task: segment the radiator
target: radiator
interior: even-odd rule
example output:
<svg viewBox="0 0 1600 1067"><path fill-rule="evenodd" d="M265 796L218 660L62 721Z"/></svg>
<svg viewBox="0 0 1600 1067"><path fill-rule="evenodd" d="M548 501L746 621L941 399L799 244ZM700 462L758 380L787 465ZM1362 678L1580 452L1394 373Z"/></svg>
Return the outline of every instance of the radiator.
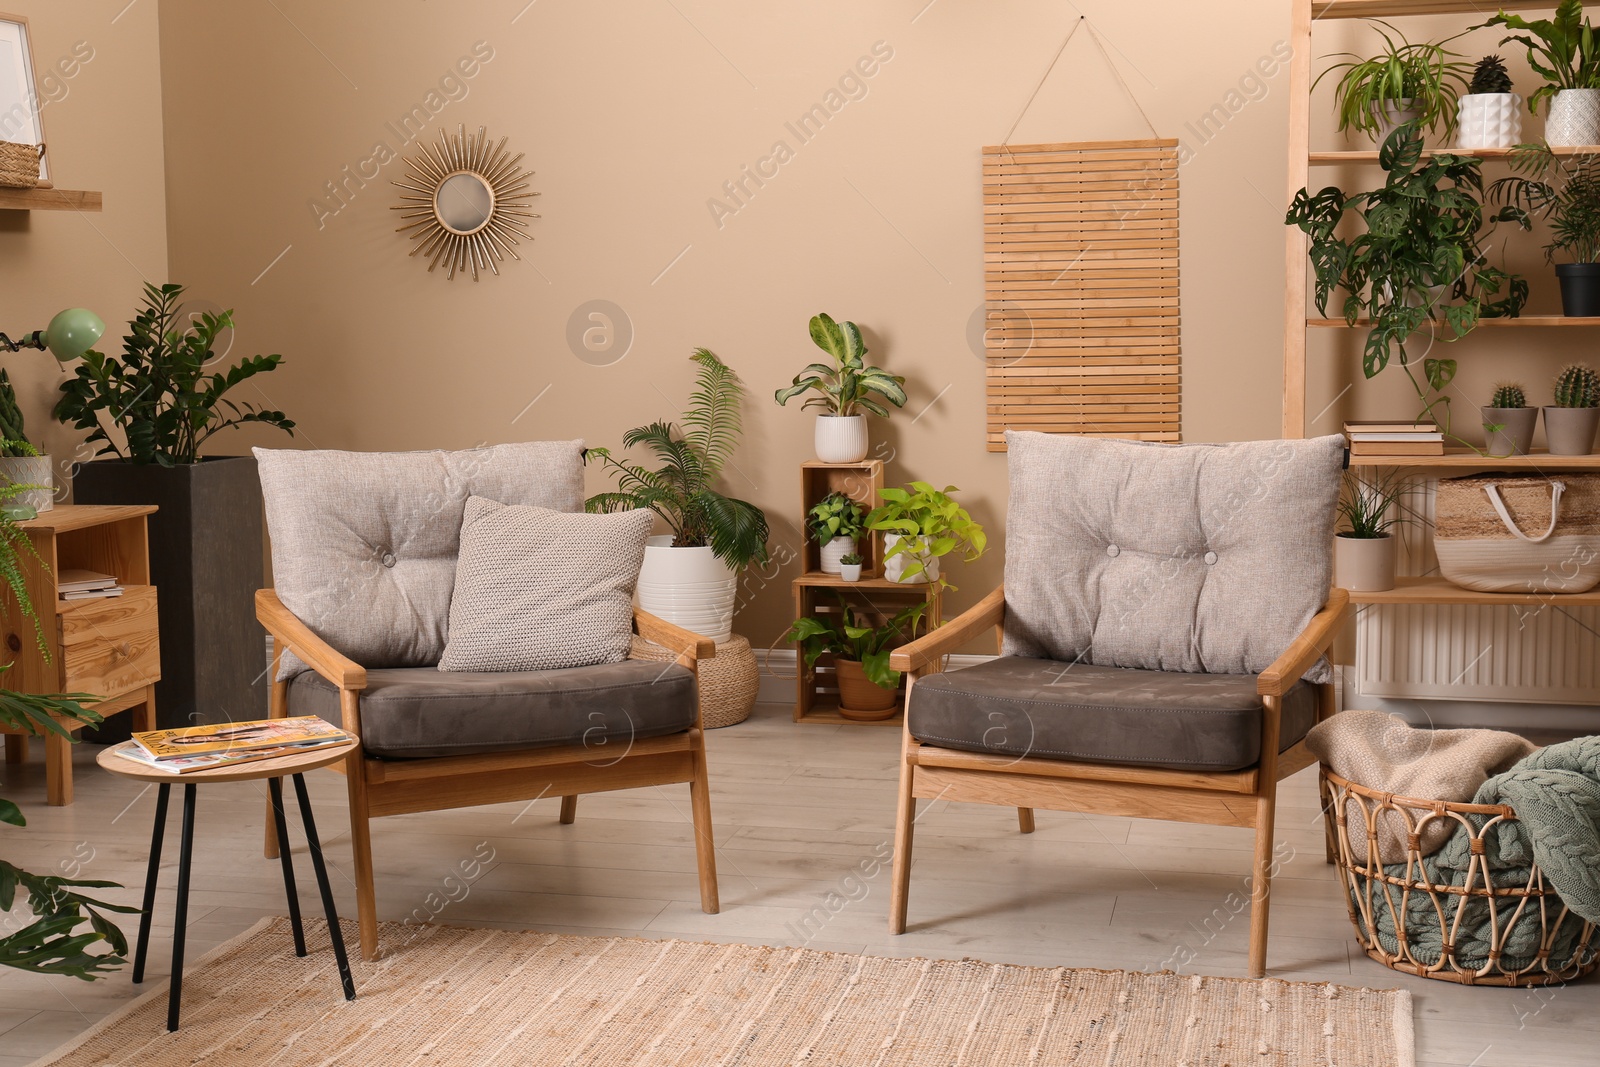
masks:
<svg viewBox="0 0 1600 1067"><path fill-rule="evenodd" d="M1384 697L1600 705L1600 607L1561 607L1557 596L1545 603L1513 606L1440 606L1400 605L1360 607L1356 625L1356 670L1359 693ZM1414 520L1395 528L1400 538L1399 573L1412 576L1438 573L1431 537L1435 479L1421 479L1398 505Z"/></svg>

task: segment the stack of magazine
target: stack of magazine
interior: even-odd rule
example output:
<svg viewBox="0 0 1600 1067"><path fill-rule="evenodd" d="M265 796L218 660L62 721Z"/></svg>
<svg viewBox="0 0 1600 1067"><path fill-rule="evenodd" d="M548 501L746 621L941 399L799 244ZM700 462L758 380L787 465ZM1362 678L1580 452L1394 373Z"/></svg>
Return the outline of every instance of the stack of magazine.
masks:
<svg viewBox="0 0 1600 1067"><path fill-rule="evenodd" d="M120 744L113 750L117 755L167 773L180 774L296 754L341 744L352 738L343 731L315 715L302 717L200 726L135 733L130 741Z"/></svg>
<svg viewBox="0 0 1600 1067"><path fill-rule="evenodd" d="M67 568L60 572L57 586L60 599L64 601L122 596L124 591L115 576L90 570Z"/></svg>

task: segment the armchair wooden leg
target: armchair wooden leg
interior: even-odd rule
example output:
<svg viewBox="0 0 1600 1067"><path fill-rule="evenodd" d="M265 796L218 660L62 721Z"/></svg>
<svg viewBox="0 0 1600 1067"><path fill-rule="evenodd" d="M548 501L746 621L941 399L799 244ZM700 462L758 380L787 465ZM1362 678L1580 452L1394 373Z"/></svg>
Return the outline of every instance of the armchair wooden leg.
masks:
<svg viewBox="0 0 1600 1067"><path fill-rule="evenodd" d="M8 734L5 738L5 764L20 764L26 762L28 754L28 736L24 734Z"/></svg>
<svg viewBox="0 0 1600 1067"><path fill-rule="evenodd" d="M1032 834L1035 830L1034 810L1031 808L1024 808L1018 807L1017 812L1020 832L1024 834Z"/></svg>
<svg viewBox="0 0 1600 1067"><path fill-rule="evenodd" d="M889 924L890 934L902 934L906 926L913 832L916 813L916 803L912 793L915 768L906 757L908 741L903 740L902 755L894 844Z"/></svg>
<svg viewBox="0 0 1600 1067"><path fill-rule="evenodd" d="M578 799L577 795L562 796L559 822L564 825L574 824Z"/></svg>
<svg viewBox="0 0 1600 1067"><path fill-rule="evenodd" d="M1251 885L1251 903L1248 972L1250 978L1265 978L1266 964L1275 814L1275 790L1270 787L1268 795L1257 798L1256 833Z"/></svg>
<svg viewBox="0 0 1600 1067"><path fill-rule="evenodd" d="M720 911L719 893L716 874L715 843L709 796L709 783L703 731L694 729L691 740L694 763L694 777L690 784L692 813L695 836L698 874L703 913L716 914ZM575 807L576 797L563 799L563 822L570 821L565 817L567 800L571 799Z"/></svg>
<svg viewBox="0 0 1600 1067"><path fill-rule="evenodd" d="M358 751L347 757L346 776L349 800L349 813L359 927L360 948L363 960L374 961L380 957L373 862L372 857L369 816L362 754Z"/></svg>

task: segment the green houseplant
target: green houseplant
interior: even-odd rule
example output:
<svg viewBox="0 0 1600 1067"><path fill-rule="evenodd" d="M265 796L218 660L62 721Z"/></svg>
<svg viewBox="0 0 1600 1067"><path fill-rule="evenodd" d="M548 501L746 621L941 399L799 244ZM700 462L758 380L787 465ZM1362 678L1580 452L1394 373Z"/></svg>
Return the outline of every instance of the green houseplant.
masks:
<svg viewBox="0 0 1600 1067"><path fill-rule="evenodd" d="M1600 143L1600 45L1593 28L1584 17L1581 0L1561 0L1551 19L1529 20L1502 10L1477 28L1500 27L1524 32L1508 34L1500 44L1516 42L1526 46L1528 64L1547 82L1528 97L1529 109L1536 112L1541 100L1551 100L1544 133L1549 144L1560 146L1578 146Z"/></svg>
<svg viewBox="0 0 1600 1067"><path fill-rule="evenodd" d="M1410 43L1397 28L1380 20L1370 20L1385 44L1382 53L1372 58L1353 53L1338 53L1332 58L1349 57L1320 74L1317 83L1335 71L1340 71L1335 91L1340 130L1359 129L1381 143L1397 125L1414 121L1431 131L1443 123L1446 138L1455 130L1458 94L1467 86L1469 65L1443 43Z"/></svg>
<svg viewBox="0 0 1600 1067"><path fill-rule="evenodd" d="M867 349L858 326L853 322L837 323L826 312L813 316L809 324L810 337L816 345L833 358L833 363L812 363L795 376L791 384L775 391L775 400L780 406L809 391L818 394L807 399L802 407L822 409L815 427L816 458L827 463L853 463L864 459L869 449L865 413L888 418L887 404L901 408L906 402L905 379L865 363Z"/></svg>
<svg viewBox="0 0 1600 1067"><path fill-rule="evenodd" d="M22 414L14 388L5 369L0 368L0 487L11 490L6 496L6 503L18 507L20 514L27 514L23 509L32 508L35 513L51 509L54 505L53 470L50 457L42 455L28 439Z"/></svg>
<svg viewBox="0 0 1600 1067"><path fill-rule="evenodd" d="M1395 538L1390 531L1398 524L1407 520L1399 514L1398 501L1411 486L1399 471L1389 471L1374 478L1363 479L1351 470L1345 476L1337 510L1345 528L1337 532L1335 540L1336 585L1354 591L1383 591L1395 586Z"/></svg>
<svg viewBox="0 0 1600 1067"><path fill-rule="evenodd" d="M1539 409L1527 406L1525 391L1519 383L1508 382L1497 385L1488 404L1481 409L1486 436L1486 452L1494 457L1529 454Z"/></svg>
<svg viewBox="0 0 1600 1067"><path fill-rule="evenodd" d="M72 427L89 431L86 444L98 447L97 460L79 465L73 473L74 501L92 504L154 504L159 509L149 518L150 582L159 588L162 673L155 692L159 726L174 727L213 721L224 715L240 719L265 718L267 687L255 684L262 637L254 613L254 594L262 586L262 500L255 460L250 456L201 455L218 431L251 424L292 432L295 424L281 412L238 399L239 388L278 368L281 355L256 355L230 365L216 350L219 338L235 327L231 311L188 313L182 285L145 285L143 301L116 356L89 349L62 387L54 416ZM100 741L124 736L125 723L114 732L100 731Z"/></svg>
<svg viewBox="0 0 1600 1067"><path fill-rule="evenodd" d="M1587 455L1593 451L1597 430L1600 426L1600 374L1586 364L1574 364L1561 369L1554 382L1554 405L1544 408L1546 436L1550 452L1555 455Z"/></svg>
<svg viewBox="0 0 1600 1067"><path fill-rule="evenodd" d="M860 580L863 563L863 557L857 553L851 552L840 557L840 574L843 580L849 582L856 582Z"/></svg>
<svg viewBox="0 0 1600 1067"><path fill-rule="evenodd" d="M1465 337L1483 317L1516 317L1527 300L1528 282L1489 264L1484 251L1485 223L1512 222L1527 229L1527 212L1509 204L1485 219L1480 161L1443 152L1423 159L1421 136L1414 123L1400 126L1382 143L1378 162L1387 175L1382 188L1349 194L1334 186L1314 194L1303 188L1295 196L1285 220L1308 235L1316 308L1325 315L1336 291L1343 290L1342 315L1350 325L1370 321L1363 351L1364 376L1375 377L1394 359L1400 364L1423 406L1418 419L1433 418L1449 434L1449 397L1442 392L1457 373L1455 359L1429 356L1421 360L1422 379L1407 348L1408 338L1427 327L1426 344ZM1348 238L1340 232L1347 218L1360 224Z"/></svg>
<svg viewBox="0 0 1600 1067"><path fill-rule="evenodd" d="M936 582L947 588L955 588L940 576L940 558L958 550L964 551L967 562L979 558L986 549L987 537L983 527L949 495L960 490L948 485L941 491L924 481L913 481L908 488L887 488L882 491L884 503L868 514L867 528L885 533L885 577L898 582Z"/></svg>
<svg viewBox="0 0 1600 1067"><path fill-rule="evenodd" d="M811 535L820 546L820 569L825 573L839 574L844 555L855 552L857 539L864 529L866 512L859 502L841 492L836 491L828 494L808 511L807 524Z"/></svg>
<svg viewBox="0 0 1600 1067"><path fill-rule="evenodd" d="M1553 262L1559 253L1572 261L1556 264L1555 269L1560 286L1564 314L1571 316L1600 316L1600 155L1585 153L1563 158L1556 155L1547 144L1518 146L1509 160L1513 173L1489 185L1489 200L1549 220L1552 240L1545 246L1546 262Z"/></svg>
<svg viewBox="0 0 1600 1067"><path fill-rule="evenodd" d="M614 456L608 448L591 448L587 454L616 478L617 490L597 494L586 501L587 511L604 513L644 508L655 512L673 533L649 539L637 592L643 609L716 640L727 640L731 633L738 569L767 560L768 522L760 507L726 495L714 488L741 439L744 386L734 371L708 349L699 348L689 357L697 365L697 383L683 415L681 430L670 421L659 421L626 431L622 447L642 446L655 457L655 470Z"/></svg>
<svg viewBox="0 0 1600 1067"><path fill-rule="evenodd" d="M1521 141L1521 98L1512 91L1512 80L1503 60L1497 54L1481 57L1475 66L1467 92L1459 97L1457 117L1457 145L1465 150L1510 148Z"/></svg>
<svg viewBox="0 0 1600 1067"><path fill-rule="evenodd" d="M900 673L889 667L889 657L894 647L915 638L927 606L926 601L908 605L878 626L864 625L847 601L841 598L839 615L800 618L794 622L783 640L797 642L807 667L812 669L823 654L833 654L841 713L848 718L867 720L887 718L894 714Z"/></svg>

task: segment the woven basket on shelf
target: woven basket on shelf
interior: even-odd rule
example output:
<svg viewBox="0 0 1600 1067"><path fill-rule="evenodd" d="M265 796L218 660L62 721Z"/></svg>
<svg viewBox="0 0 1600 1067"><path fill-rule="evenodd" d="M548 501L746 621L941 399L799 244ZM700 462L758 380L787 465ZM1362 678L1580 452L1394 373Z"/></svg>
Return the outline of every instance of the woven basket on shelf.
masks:
<svg viewBox="0 0 1600 1067"><path fill-rule="evenodd" d="M10 142L0 141L0 186L14 188L33 188L37 186L40 178L40 162L44 153L44 147Z"/></svg>
<svg viewBox="0 0 1600 1067"><path fill-rule="evenodd" d="M1471 985L1526 986L1565 983L1594 971L1600 946L1593 924L1572 913L1549 886L1537 864L1512 885L1493 887L1492 865L1498 831L1518 820L1512 807L1410 799L1350 783L1323 766L1321 770L1325 805L1335 813L1338 869L1358 942L1370 957L1395 970L1423 977ZM1456 823L1454 834L1467 834L1471 857L1463 886L1432 883L1422 861L1421 836L1438 819ZM1385 824L1399 830L1408 845L1404 874L1387 874L1380 859L1378 841ZM1484 919L1490 920L1488 943L1469 943L1463 925ZM1538 932L1536 949L1527 939ZM1352 848L1352 833L1362 847Z"/></svg>
<svg viewBox="0 0 1600 1067"><path fill-rule="evenodd" d="M760 679L759 668L747 638L735 634L725 641L716 643L716 657L698 663L698 679L703 727L709 729L734 725L747 720L756 703ZM647 642L636 635L633 639L630 658L670 662L677 655L664 647Z"/></svg>

